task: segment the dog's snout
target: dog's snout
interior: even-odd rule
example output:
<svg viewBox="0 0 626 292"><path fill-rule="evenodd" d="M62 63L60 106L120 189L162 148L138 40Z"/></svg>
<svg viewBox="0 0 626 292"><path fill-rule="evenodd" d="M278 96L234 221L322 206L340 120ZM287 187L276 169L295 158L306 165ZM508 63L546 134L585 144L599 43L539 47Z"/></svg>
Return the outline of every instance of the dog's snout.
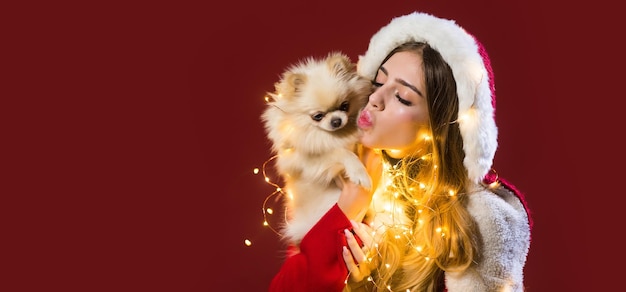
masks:
<svg viewBox="0 0 626 292"><path fill-rule="evenodd" d="M333 118L330 123L333 128L339 128L343 126L343 120L340 118Z"/></svg>

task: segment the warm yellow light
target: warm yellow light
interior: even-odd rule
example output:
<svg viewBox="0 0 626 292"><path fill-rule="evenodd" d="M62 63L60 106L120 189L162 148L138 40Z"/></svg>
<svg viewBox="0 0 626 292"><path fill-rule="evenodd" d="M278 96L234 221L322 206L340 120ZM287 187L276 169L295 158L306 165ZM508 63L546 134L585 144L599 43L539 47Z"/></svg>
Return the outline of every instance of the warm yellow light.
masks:
<svg viewBox="0 0 626 292"><path fill-rule="evenodd" d="M270 224L266 221L264 221L263 224L264 226L268 226Z"/></svg>
<svg viewBox="0 0 626 292"><path fill-rule="evenodd" d="M255 168L254 167L253 172L255 175L259 173L260 169L259 171L259 168Z"/></svg>
<svg viewBox="0 0 626 292"><path fill-rule="evenodd" d="M273 214L273 209L269 208L267 208L266 211L268 214Z"/></svg>
<svg viewBox="0 0 626 292"><path fill-rule="evenodd" d="M451 189L448 191L449 195L449 196L453 196L457 193L453 190Z"/></svg>
<svg viewBox="0 0 626 292"><path fill-rule="evenodd" d="M246 246L251 246L251 244L252 244L250 240L247 239L246 238L244 242Z"/></svg>
<svg viewBox="0 0 626 292"><path fill-rule="evenodd" d="M419 185L421 189L425 189L426 187L427 186L423 183L420 183Z"/></svg>
<svg viewBox="0 0 626 292"><path fill-rule="evenodd" d="M267 182L271 182L270 181L269 177L265 177L265 181Z"/></svg>
<svg viewBox="0 0 626 292"><path fill-rule="evenodd" d="M392 157L396 156L394 157L398 157L401 152L401 150L395 149L389 149L388 151L391 155Z"/></svg>

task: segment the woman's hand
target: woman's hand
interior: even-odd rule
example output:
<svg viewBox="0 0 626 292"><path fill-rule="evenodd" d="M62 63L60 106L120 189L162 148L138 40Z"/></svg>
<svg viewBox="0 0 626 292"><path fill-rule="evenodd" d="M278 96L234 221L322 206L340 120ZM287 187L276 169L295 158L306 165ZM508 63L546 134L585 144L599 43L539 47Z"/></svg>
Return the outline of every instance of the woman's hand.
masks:
<svg viewBox="0 0 626 292"><path fill-rule="evenodd" d="M373 243L372 230L367 224L351 221L353 226L353 230L361 241L361 245L353 233L348 230L345 230L345 234L348 246L343 248L343 255L344 261L348 269L350 275L349 280L349 284L360 286L365 283L360 283L363 281L371 274L371 268L376 265L371 258L368 258L368 254L372 247Z"/></svg>
<svg viewBox="0 0 626 292"><path fill-rule="evenodd" d="M358 222L362 221L372 200L372 193L360 186L346 179L342 179L341 184L343 188L337 203L339 208L341 209L348 219L357 221Z"/></svg>

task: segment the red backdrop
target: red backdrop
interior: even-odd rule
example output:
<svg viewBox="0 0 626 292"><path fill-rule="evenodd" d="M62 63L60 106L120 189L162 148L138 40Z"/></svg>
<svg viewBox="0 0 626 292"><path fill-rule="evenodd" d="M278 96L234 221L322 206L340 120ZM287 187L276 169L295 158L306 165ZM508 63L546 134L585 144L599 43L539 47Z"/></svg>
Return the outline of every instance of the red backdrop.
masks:
<svg viewBox="0 0 626 292"><path fill-rule="evenodd" d="M500 147L495 160L495 170L525 192L535 223L525 274L527 291L600 291L612 286L609 280L618 274L604 267L622 257L615 240L619 198L623 193L610 166L617 165L622 144L616 141L617 107L609 104L622 98L622 91L612 88L620 74L608 73L622 51L611 39L618 31L608 23L618 12L597 2L574 4L570 1L378 1L350 1L233 1L128 2L116 4L49 3L7 7L3 64L7 74L3 97L7 154L3 199L6 210L3 263L10 271L0 285L14 287L5 291L125 291L264 291L280 265L282 252L278 237L263 225L262 203L272 190L252 169L261 166L270 154L259 116L264 108L263 98L286 66L306 56L321 56L338 49L355 59L366 50L370 36L394 16L418 10L454 19L485 43L495 72ZM244 246L244 238L253 240L253 246Z"/></svg>

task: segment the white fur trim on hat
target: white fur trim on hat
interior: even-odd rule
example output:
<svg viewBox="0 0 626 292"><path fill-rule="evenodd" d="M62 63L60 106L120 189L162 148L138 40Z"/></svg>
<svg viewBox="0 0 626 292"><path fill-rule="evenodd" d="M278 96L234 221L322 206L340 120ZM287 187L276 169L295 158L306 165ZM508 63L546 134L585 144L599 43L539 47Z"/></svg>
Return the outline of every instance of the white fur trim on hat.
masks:
<svg viewBox="0 0 626 292"><path fill-rule="evenodd" d="M485 65L489 65L488 60L484 60L479 50L479 45L473 36L468 33L453 21L436 17L429 14L418 12L413 13L395 18L387 25L382 28L371 38L368 49L364 55L359 56L357 69L359 74L370 79L374 78L384 58L395 48L404 43L412 41L424 42L440 53L443 58L451 68L456 82L459 101L459 126L463 140L465 155L464 163L470 179L475 182L480 182L489 171L492 165L497 145L497 128L495 124L494 111L492 100L495 96L491 89L488 70Z"/></svg>

